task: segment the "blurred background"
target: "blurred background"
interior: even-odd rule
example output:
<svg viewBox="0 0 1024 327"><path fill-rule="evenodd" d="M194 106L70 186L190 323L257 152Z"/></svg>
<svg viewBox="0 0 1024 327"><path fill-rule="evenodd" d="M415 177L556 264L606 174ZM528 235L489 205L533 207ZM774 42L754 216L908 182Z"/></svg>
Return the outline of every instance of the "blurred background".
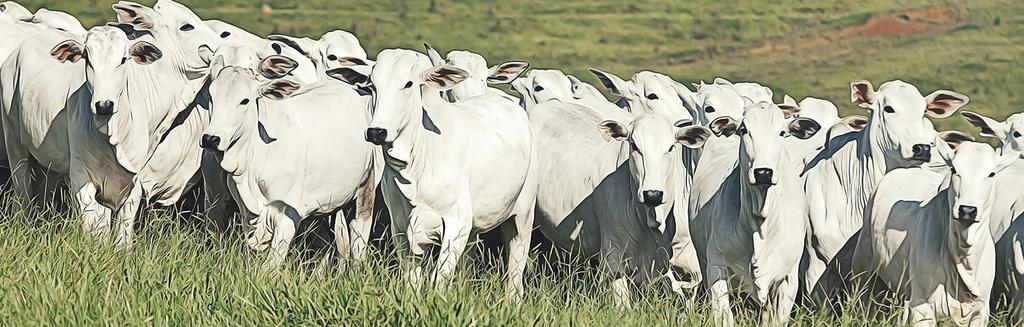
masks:
<svg viewBox="0 0 1024 327"><path fill-rule="evenodd" d="M958 1L875 0L848 1L814 0L741 1L605 0L543 1L426 0L422 1L380 0L291 0L269 1L235 0L181 0L205 19L220 19L261 35L276 34L317 37L330 29L345 29L357 35L372 59L380 49L398 47L420 50L424 41L441 50L466 49L481 53L492 63L512 59L529 61L532 68L557 68L597 84L585 68L596 67L627 78L637 71L650 70L664 73L683 83L710 81L719 76L735 81L755 81L773 88L778 103L785 93L799 100L808 95L833 100L845 115L861 111L849 102L849 81L864 78L877 85L898 78L917 85L925 95L938 88L955 90L967 94L972 102L964 108L1001 119L1024 108L1024 0L980 0ZM109 0L20 0L31 11L41 7L65 11L78 17L87 27L114 20ZM970 129L959 115L935 123L939 129Z"/></svg>

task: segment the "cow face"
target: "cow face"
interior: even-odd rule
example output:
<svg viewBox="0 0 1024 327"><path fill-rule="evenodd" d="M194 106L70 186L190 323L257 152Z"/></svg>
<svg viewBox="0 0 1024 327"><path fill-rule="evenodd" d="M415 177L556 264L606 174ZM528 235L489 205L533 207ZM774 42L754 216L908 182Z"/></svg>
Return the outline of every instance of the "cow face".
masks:
<svg viewBox="0 0 1024 327"><path fill-rule="evenodd" d="M634 75L631 81L625 81L615 75L591 68L590 70L612 94L623 97L629 104L629 109L633 114L648 113L656 113L664 116L674 121L687 120L693 123L694 115L684 106L675 89L677 83L663 74L647 71L640 72Z"/></svg>
<svg viewBox="0 0 1024 327"><path fill-rule="evenodd" d="M686 107L691 108L695 114L696 124L707 125L716 136L730 136L734 134L743 115L743 110L745 106L745 101L730 84L701 84L696 87L698 92L693 92L683 85L677 84L675 88L676 92Z"/></svg>
<svg viewBox="0 0 1024 327"><path fill-rule="evenodd" d="M989 234L988 227L981 223L988 219L995 194L994 189L996 175L1003 169L1019 159L1017 154L999 156L992 147L986 144L967 141L957 141L952 143L938 142L938 152L950 168L948 194L949 208L951 217L950 228L961 247L968 247Z"/></svg>
<svg viewBox="0 0 1024 327"><path fill-rule="evenodd" d="M236 143L249 141L245 138L260 137L263 142L270 142L273 138L259 125L259 101L272 101L285 99L295 94L300 88L299 84L289 79L277 79L264 82L259 81L251 69L234 66L224 67L223 57L218 56L211 64L211 80L209 88L211 107L210 123L201 140L200 146L205 149L219 151L229 151Z"/></svg>
<svg viewBox="0 0 1024 327"><path fill-rule="evenodd" d="M449 91L454 99L465 99L474 96L485 94L489 84L499 84L510 83L530 65L524 62L515 61L502 63L493 67L488 67L485 59L480 55L472 52L460 50L448 52L446 62L454 66L469 72L470 76L465 82L461 83L454 87Z"/></svg>
<svg viewBox="0 0 1024 327"><path fill-rule="evenodd" d="M880 146L885 156L900 166L915 166L930 160L936 134L930 122L924 117L943 118L948 117L969 101L967 97L956 92L940 90L934 92L926 97L913 85L898 80L884 83L876 92L868 81L854 81L851 85L851 100L871 112L868 128L874 143Z"/></svg>
<svg viewBox="0 0 1024 327"><path fill-rule="evenodd" d="M84 58L86 62L86 84L92 92L93 99L91 110L94 115L103 116L110 116L118 112L124 91L127 71L131 65L148 65L162 58L162 51L152 44L146 41L130 42L125 34L118 28L107 26L99 26L92 29L88 32L84 46L73 39L61 42L51 52L55 59L62 62L70 61L75 62Z"/></svg>
<svg viewBox="0 0 1024 327"><path fill-rule="evenodd" d="M135 31L142 34L152 34L154 42L167 50L174 49L172 58L175 65L190 75L190 79L205 77L204 73L208 71L208 63L200 54L199 49L205 46L215 50L220 43L220 36L193 12L185 6L170 0L160 0L151 8L133 2L123 1L117 3L112 6L117 15L119 23L130 27Z"/></svg>
<svg viewBox="0 0 1024 327"><path fill-rule="evenodd" d="M597 126L607 141L628 141L630 148L630 157L629 164L635 182L639 185L637 197L644 204L650 207L657 207L670 198L665 194L666 188L666 179L673 169L679 169L672 162L680 159L680 152L676 151L679 147L700 148L711 134L707 127L687 125L690 121L682 120L676 123L679 127L674 126L665 118L656 114L642 114L629 124L608 119Z"/></svg>
<svg viewBox="0 0 1024 327"><path fill-rule="evenodd" d="M1017 152L1024 152L1024 114L1020 113L1014 114L1010 116L1003 122L969 111L965 111L960 114L971 124L980 129L979 133L981 136L995 138L999 140L1002 146L1003 152L1007 149Z"/></svg>
<svg viewBox="0 0 1024 327"><path fill-rule="evenodd" d="M366 136L366 141L379 145L390 145L405 132L408 126L420 126L425 100L435 103L441 101L440 92L450 89L468 77L468 72L448 64L432 65L426 56L411 50L399 49L387 49L380 53L373 67L342 67L327 72L330 76L351 84L373 87L374 112Z"/></svg>
<svg viewBox="0 0 1024 327"><path fill-rule="evenodd" d="M321 50L326 60L326 69L333 69L350 64L342 58L353 58L366 59L367 55L357 38L352 34L346 31L340 30L336 30L325 33L319 40Z"/></svg>
<svg viewBox="0 0 1024 327"><path fill-rule="evenodd" d="M573 98L572 85L570 81L563 72L556 70L542 70L534 69L527 73L525 77L516 79L512 83L513 88L521 95L524 106L528 108L543 102L555 99L563 101L569 101Z"/></svg>
<svg viewBox="0 0 1024 327"><path fill-rule="evenodd" d="M745 171L748 184L755 185L768 186L777 184L781 175L779 170L785 148L785 138L796 137L803 139L810 138L820 129L820 125L808 118L796 118L789 120L785 112L772 103L760 102L747 106L743 119L736 132L741 138L739 166L741 170Z"/></svg>

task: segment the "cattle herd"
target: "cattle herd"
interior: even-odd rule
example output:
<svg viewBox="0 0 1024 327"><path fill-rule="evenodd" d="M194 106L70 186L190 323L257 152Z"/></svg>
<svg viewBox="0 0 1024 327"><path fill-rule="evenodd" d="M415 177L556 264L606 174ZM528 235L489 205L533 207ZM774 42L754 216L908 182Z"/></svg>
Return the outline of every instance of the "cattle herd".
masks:
<svg viewBox="0 0 1024 327"><path fill-rule="evenodd" d="M630 306L631 290L639 285L663 282L689 301L709 301L714 323L733 325L732 295L752 297L763 323L786 323L796 302L823 307L842 290L865 287L863 302L884 296L904 301L907 322L932 326L940 321L982 326L992 310L1007 309L1016 323L1024 316L1024 222L1014 219L1024 211L1022 136L1024 116L1014 115L1002 122L965 110L959 116L1000 144L995 148L959 131L936 131L928 118L948 118L970 101L966 95L943 89L926 94L899 79L876 86L864 80L851 82L851 99L866 115L841 117L833 102L809 97L798 102L787 95L777 104L769 87L721 79L687 85L657 72L641 71L628 80L597 69L589 70L618 101L610 102L597 88L559 70L527 70L526 62L507 62L489 67L482 56L466 51L387 49L370 59L353 34L334 30L317 39L275 35L263 38L221 21L201 20L192 10L171 0L159 0L152 7L124 1L112 5L118 21L86 29L70 14L42 9L32 13L13 1L0 4L0 87L5 168L11 168L11 195L26 201L42 199L57 186L38 180L39 172L65 180L88 234L123 247L133 243L135 217L145 205L174 205L191 187L203 187L207 214L222 231L238 218L249 246L269 252L263 269L280 269L300 222L312 216L331 215L339 260L364 260L378 191L387 208L396 245L413 264L403 272L413 288L427 282L440 291L449 285L468 241L485 231L498 230L507 252L507 297L516 304L525 294L523 279L534 228L554 245L596 258L618 306ZM519 94L518 98L488 85L507 83ZM437 251L436 264L422 262L430 251Z"/></svg>

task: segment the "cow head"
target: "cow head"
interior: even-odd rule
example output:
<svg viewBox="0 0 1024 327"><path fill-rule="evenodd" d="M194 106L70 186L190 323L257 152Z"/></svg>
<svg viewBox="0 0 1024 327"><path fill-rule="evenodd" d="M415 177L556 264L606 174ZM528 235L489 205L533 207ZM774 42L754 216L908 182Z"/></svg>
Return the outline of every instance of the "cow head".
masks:
<svg viewBox="0 0 1024 327"><path fill-rule="evenodd" d="M647 71L636 73L630 81L626 81L612 74L591 68L590 70L612 94L620 96L626 100L630 111L635 114L644 113L657 113L676 121L685 120L694 122L694 116L682 103L675 89L679 84L663 74Z"/></svg>
<svg viewBox="0 0 1024 327"><path fill-rule="evenodd" d="M350 58L367 59L367 54L357 38L353 34L343 30L333 30L322 35L319 41L326 63L326 69L332 69L347 65L356 64L361 64L357 62L351 63L341 59L346 58Z"/></svg>
<svg viewBox="0 0 1024 327"><path fill-rule="evenodd" d="M445 62L468 72L470 75L468 79L462 83L458 84L449 91L453 100L470 98L471 97L485 94L489 84L503 84L512 82L521 73L528 68L529 64L525 62L517 61L505 62L488 68L486 61L483 56L472 52L461 50L456 50L448 53ZM434 50L427 45L428 52Z"/></svg>
<svg viewBox="0 0 1024 327"><path fill-rule="evenodd" d="M220 42L220 36L187 7L171 0L160 0L151 8L133 2L123 1L117 3L112 6L117 15L118 23L142 35L149 34L153 36L152 42L168 52L170 60L178 70L187 74L190 79L204 78L208 68L208 64L200 54L199 49L205 47L216 49Z"/></svg>
<svg viewBox="0 0 1024 327"><path fill-rule="evenodd" d="M736 134L740 136L740 146L739 167L745 174L747 183L767 187L778 183L781 173L779 169L780 165L784 164L785 139L789 137L796 137L802 139L808 139L821 129L820 125L812 119L788 117L797 113L792 111L788 114L777 106L767 102L760 102L747 105L742 121L737 129Z"/></svg>
<svg viewBox="0 0 1024 327"><path fill-rule="evenodd" d="M20 20L26 17L32 16L31 12L23 6L13 1L5 1L0 4L0 13L6 15L14 20Z"/></svg>
<svg viewBox="0 0 1024 327"><path fill-rule="evenodd" d="M572 85L570 81L563 72L556 70L542 70L534 69L527 73L525 77L515 79L512 83L513 88L521 95L524 107L529 108L537 104L554 99L564 101L568 101L573 98Z"/></svg>
<svg viewBox="0 0 1024 327"><path fill-rule="evenodd" d="M22 18L22 21L40 25L45 27L78 35L83 35L87 32L78 19L71 15L64 12L48 10L44 8L40 8L34 15L28 17Z"/></svg>
<svg viewBox="0 0 1024 327"><path fill-rule="evenodd" d="M211 64L210 101L210 123L201 140L200 146L208 150L227 151L241 139L258 136L265 142L270 142L274 139L259 125L259 101L270 101L286 99L297 93L301 84L287 78L260 81L251 69L235 66L225 66L224 58L218 55Z"/></svg>
<svg viewBox="0 0 1024 327"><path fill-rule="evenodd" d="M992 209L996 176L1005 168L1020 158L1018 153L1000 155L988 144L967 141L962 137L955 137L952 142L937 142L938 153L950 168L948 193L949 211L952 218L949 223L952 237L956 239L956 244L963 248L970 247L985 238L990 237L987 225Z"/></svg>
<svg viewBox="0 0 1024 327"><path fill-rule="evenodd" d="M656 114L640 114L630 123L608 120L602 122L597 126L607 141L627 141L630 147L630 157L629 164L635 182L639 185L637 197L645 205L655 207L665 203L671 196L665 194L667 178L674 167L671 162L681 158L680 152L675 150L681 147L700 148L711 134L706 127L689 125L689 120L680 120L673 125L663 116Z"/></svg>
<svg viewBox="0 0 1024 327"><path fill-rule="evenodd" d="M833 103L827 100L809 97L805 98L798 104L794 99L785 94L783 103L777 105L788 117L795 118L801 117L810 119L818 123L821 128L827 129L839 122L838 109Z"/></svg>
<svg viewBox="0 0 1024 327"><path fill-rule="evenodd" d="M432 65L426 55L414 51L402 49L388 49L381 52L372 68L364 66L347 66L328 71L329 75L350 84L361 86L373 86L374 113L366 134L366 140L377 145L390 145L405 132L407 127L419 122L422 117L425 102L443 101L440 97L440 92L448 90L469 77L469 73L449 64Z"/></svg>
<svg viewBox="0 0 1024 327"><path fill-rule="evenodd" d="M129 65L148 65L159 60L163 57L163 52L154 45L146 41L129 41L126 35L118 28L107 26L99 26L91 29L87 34L84 45L74 40L63 41L53 48L51 55L60 62L76 62L82 59L86 60L86 84L92 91L92 114L100 116L109 116L114 114L120 109L118 105L125 89L126 71Z"/></svg>
<svg viewBox="0 0 1024 327"><path fill-rule="evenodd" d="M951 91L942 90L936 91L924 97L914 85L898 80L885 83L876 91L870 82L864 80L851 82L851 99L861 107L870 110L869 124L866 128L871 135L873 145L878 146L888 159L892 160L899 166L915 166L931 160L931 152L936 134L930 122L924 117L941 118L948 117L969 101L967 96Z"/></svg>
<svg viewBox="0 0 1024 327"><path fill-rule="evenodd" d="M731 84L718 83L714 84L706 84L702 82L696 86L696 92L692 91L684 85L677 83L674 88L678 96L686 107L693 111L697 124L708 126L716 136L730 136L734 134L742 117L745 104L744 100Z"/></svg>
<svg viewBox="0 0 1024 327"><path fill-rule="evenodd" d="M1007 117L1005 121L1001 122L991 118L969 111L965 111L960 113L970 124L980 129L979 133L981 136L995 138L999 140L1003 151L1007 149L1017 152L1024 152L1024 120L1024 114L1017 113Z"/></svg>

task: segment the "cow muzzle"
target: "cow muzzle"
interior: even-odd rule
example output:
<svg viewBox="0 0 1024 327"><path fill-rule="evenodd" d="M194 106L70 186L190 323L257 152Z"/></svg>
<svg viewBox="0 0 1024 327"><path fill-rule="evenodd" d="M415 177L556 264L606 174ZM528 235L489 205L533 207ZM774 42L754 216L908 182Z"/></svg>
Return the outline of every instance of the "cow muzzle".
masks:
<svg viewBox="0 0 1024 327"><path fill-rule="evenodd" d="M218 150L221 140L222 139L218 136L208 134L204 134L201 139L200 146L205 149L212 150Z"/></svg>
<svg viewBox="0 0 1024 327"><path fill-rule="evenodd" d="M663 191L652 190L642 191L642 203L649 207L655 207L660 205L664 203L663 201L664 193Z"/></svg>
<svg viewBox="0 0 1024 327"><path fill-rule="evenodd" d="M102 100L94 103L94 114L102 116L109 116L115 114L114 107L114 103L110 100Z"/></svg>
<svg viewBox="0 0 1024 327"><path fill-rule="evenodd" d="M753 171L754 181L753 185L768 185L772 184L773 180L774 171L769 168L755 168Z"/></svg>
<svg viewBox="0 0 1024 327"><path fill-rule="evenodd" d="M383 145L386 141L388 134L386 129L380 128L367 128L365 137L366 141L372 143L376 145Z"/></svg>
<svg viewBox="0 0 1024 327"><path fill-rule="evenodd" d="M974 206L964 205L960 205L957 209L957 214L954 219L964 223L971 223L971 224L979 222L978 219L978 208Z"/></svg>
<svg viewBox="0 0 1024 327"><path fill-rule="evenodd" d="M931 145L927 144L916 144L912 146L912 156L910 159L917 161L927 162L931 160Z"/></svg>

